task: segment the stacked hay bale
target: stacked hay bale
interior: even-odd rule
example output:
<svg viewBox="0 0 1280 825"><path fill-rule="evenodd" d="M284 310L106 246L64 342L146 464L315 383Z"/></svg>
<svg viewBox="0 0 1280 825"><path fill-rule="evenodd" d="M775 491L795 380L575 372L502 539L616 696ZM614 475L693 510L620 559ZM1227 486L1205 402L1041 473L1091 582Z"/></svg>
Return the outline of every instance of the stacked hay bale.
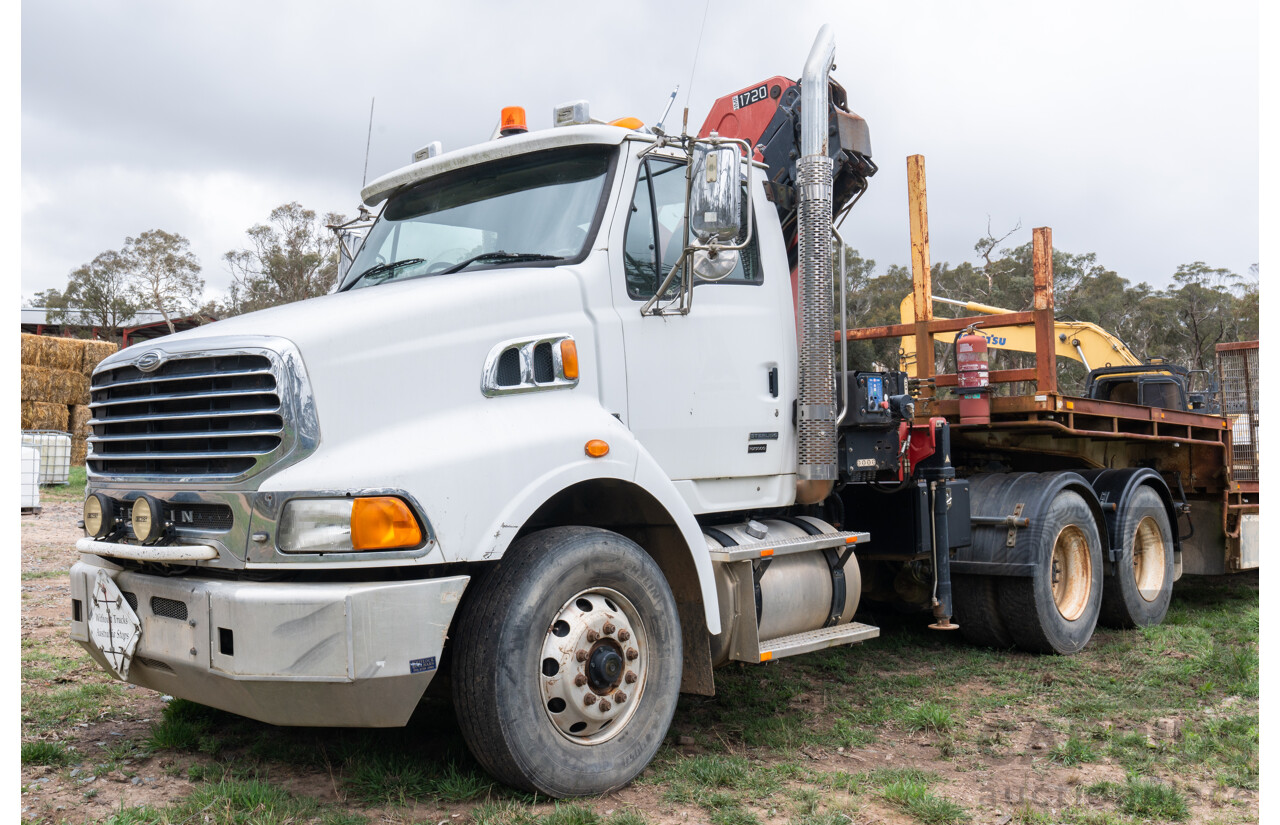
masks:
<svg viewBox="0 0 1280 825"><path fill-rule="evenodd" d="M119 348L115 343L23 334L21 349L21 425L23 430L54 430L71 433L72 439L71 462L76 465L84 465L89 433L89 377L100 362Z"/></svg>

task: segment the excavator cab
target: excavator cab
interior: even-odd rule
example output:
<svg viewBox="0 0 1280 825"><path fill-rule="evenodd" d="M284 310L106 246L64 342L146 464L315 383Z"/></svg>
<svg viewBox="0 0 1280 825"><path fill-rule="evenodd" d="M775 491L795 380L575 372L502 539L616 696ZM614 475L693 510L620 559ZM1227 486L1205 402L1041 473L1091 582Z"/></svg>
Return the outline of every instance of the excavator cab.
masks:
<svg viewBox="0 0 1280 825"><path fill-rule="evenodd" d="M1095 369L1089 372L1086 388L1087 398L1140 405L1161 409L1193 411L1208 414L1220 414L1220 405L1217 400L1217 385L1207 370L1192 370L1165 362L1161 359L1148 359L1145 364ZM1194 376L1204 375L1204 390L1190 391Z"/></svg>

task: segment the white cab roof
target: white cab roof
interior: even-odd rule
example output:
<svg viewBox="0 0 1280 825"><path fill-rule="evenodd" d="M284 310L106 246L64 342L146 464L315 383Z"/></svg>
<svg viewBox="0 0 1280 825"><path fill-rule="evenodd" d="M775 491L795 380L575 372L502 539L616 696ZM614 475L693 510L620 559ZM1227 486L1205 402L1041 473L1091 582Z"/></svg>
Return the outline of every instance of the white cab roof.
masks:
<svg viewBox="0 0 1280 825"><path fill-rule="evenodd" d="M616 146L626 139L653 141L655 137L616 126L600 125L583 125L549 129L493 140L448 152L413 163L381 177L367 185L361 192L361 199L368 207L376 206L399 188L445 172L475 164L552 148L591 144Z"/></svg>

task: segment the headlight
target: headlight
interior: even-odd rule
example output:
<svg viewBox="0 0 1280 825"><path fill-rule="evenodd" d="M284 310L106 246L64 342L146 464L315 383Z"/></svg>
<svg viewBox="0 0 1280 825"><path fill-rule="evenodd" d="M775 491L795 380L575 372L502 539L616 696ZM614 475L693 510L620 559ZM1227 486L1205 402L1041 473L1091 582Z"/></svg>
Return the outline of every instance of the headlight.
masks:
<svg viewBox="0 0 1280 825"><path fill-rule="evenodd" d="M421 528L409 507L400 499L392 497L366 497L351 499L295 499L287 502L281 517L278 539L280 550L293 553L334 553L373 550L387 550L416 547L422 543Z"/></svg>

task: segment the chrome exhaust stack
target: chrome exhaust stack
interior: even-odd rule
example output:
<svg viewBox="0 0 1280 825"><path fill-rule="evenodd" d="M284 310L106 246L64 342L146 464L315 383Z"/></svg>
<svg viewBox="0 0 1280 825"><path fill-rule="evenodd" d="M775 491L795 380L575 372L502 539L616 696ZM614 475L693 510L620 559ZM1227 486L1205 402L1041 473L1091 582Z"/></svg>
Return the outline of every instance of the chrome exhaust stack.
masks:
<svg viewBox="0 0 1280 825"><path fill-rule="evenodd" d="M829 74L834 61L835 43L829 23L822 25L805 65L801 83L801 156L797 162L797 186L799 253L798 304L801 315L799 359L797 505L819 504L832 492L838 471L833 352L832 271L833 162L829 156Z"/></svg>

